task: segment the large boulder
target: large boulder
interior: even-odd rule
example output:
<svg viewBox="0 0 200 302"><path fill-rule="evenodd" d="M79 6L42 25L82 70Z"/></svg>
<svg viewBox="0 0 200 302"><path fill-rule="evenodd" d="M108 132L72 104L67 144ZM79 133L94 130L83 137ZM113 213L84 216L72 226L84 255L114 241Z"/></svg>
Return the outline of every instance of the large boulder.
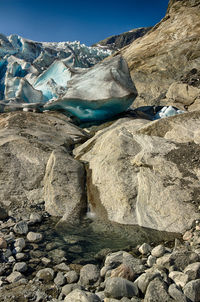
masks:
<svg viewBox="0 0 200 302"><path fill-rule="evenodd" d="M12 112L14 113L2 114L0 118L0 204L9 209L17 209L22 212L29 209L31 212L31 207L45 200L46 206L46 210L51 214L57 216L62 216L70 209L71 218L77 218L85 204L84 180L84 170L83 165L72 158L71 153L71 149L76 142L80 142L86 138L85 133L77 127L68 122L64 115L57 113L47 113L39 114L28 112Z"/></svg>
<svg viewBox="0 0 200 302"><path fill-rule="evenodd" d="M88 182L87 186L88 190L88 198L91 204L92 211L95 212L98 217L122 224L134 225L137 224L141 226L162 231L175 232L182 232L192 224L193 220L199 218L199 158L200 150L199 143L199 132L200 128L199 121L200 113L195 112L193 113L188 113L152 122L139 127L139 120L126 119L120 123L118 122L105 130L100 131L91 139L74 151L77 157L88 163L87 174Z"/></svg>
<svg viewBox="0 0 200 302"><path fill-rule="evenodd" d="M127 61L130 69L131 75L138 92L138 97L134 103L135 107L158 104L160 100L164 97L170 85L175 81L180 80L192 70L195 68L199 71L200 56L199 50L200 36L200 4L199 0L186 0L182 1L178 0L170 0L168 9L165 17L150 31L143 37L138 39L126 47L119 51ZM166 99L166 104L168 104L168 99ZM196 84L200 85L199 80Z"/></svg>
<svg viewBox="0 0 200 302"><path fill-rule="evenodd" d="M44 106L48 109L57 109L61 108L76 116L82 121L99 120L106 120L114 115L124 111L131 105L137 95L137 92L131 79L127 64L125 60L120 56L106 60L89 69L81 69L73 71L71 80L67 84L68 88L67 92L61 99L50 102Z"/></svg>

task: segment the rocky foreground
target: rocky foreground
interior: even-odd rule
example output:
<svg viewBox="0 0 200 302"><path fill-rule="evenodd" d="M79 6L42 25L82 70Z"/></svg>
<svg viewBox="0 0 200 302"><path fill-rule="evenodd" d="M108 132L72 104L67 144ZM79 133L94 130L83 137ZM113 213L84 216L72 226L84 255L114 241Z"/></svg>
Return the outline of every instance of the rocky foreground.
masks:
<svg viewBox="0 0 200 302"><path fill-rule="evenodd" d="M175 301L196 302L200 301L200 221L195 221L192 228L184 233L182 241L176 239L170 247L162 244L154 246L145 243L127 251L110 252L103 250L96 256L97 264L91 263L84 265L70 263L65 252L57 247L55 241L45 242L41 231L47 215L42 206L38 206L31 215L23 219L17 218L13 215L1 209L0 216L0 301L5 302L20 301L24 302L33 301L76 302L80 301L89 302L112 302L116 301L129 302L137 302L142 301L146 302ZM44 232L48 233L48 227Z"/></svg>

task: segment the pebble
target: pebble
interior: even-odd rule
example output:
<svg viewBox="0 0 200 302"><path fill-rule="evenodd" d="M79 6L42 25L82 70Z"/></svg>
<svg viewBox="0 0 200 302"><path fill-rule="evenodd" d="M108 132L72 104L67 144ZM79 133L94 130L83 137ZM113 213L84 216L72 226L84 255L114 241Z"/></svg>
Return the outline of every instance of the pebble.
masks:
<svg viewBox="0 0 200 302"><path fill-rule="evenodd" d="M142 255L146 255L150 252L151 252L152 249L150 245L146 243L144 243L139 247L139 251Z"/></svg>
<svg viewBox="0 0 200 302"><path fill-rule="evenodd" d="M52 281L54 277L54 270L50 268L45 268L40 270L39 270L36 275L36 276L38 279L43 281L46 282Z"/></svg>
<svg viewBox="0 0 200 302"><path fill-rule="evenodd" d="M79 277L76 271L72 270L73 271L70 271L66 273L65 274L66 279L68 284L74 283L77 282Z"/></svg>
<svg viewBox="0 0 200 302"><path fill-rule="evenodd" d="M28 232L28 226L27 222L23 221L19 221L21 222L16 223L13 229L16 234L21 234L19 235L27 234Z"/></svg>
<svg viewBox="0 0 200 302"><path fill-rule="evenodd" d="M40 233L33 232L29 232L27 235L27 240L30 242L40 242L43 238L42 234Z"/></svg>
<svg viewBox="0 0 200 302"><path fill-rule="evenodd" d="M155 247L154 247L151 252L151 254L152 256L157 258L162 257L165 253L165 247L163 245L159 245Z"/></svg>
<svg viewBox="0 0 200 302"><path fill-rule="evenodd" d="M0 249L6 249L7 247L7 243L5 239L3 238L5 237L0 237Z"/></svg>
<svg viewBox="0 0 200 302"><path fill-rule="evenodd" d="M26 263L24 262L19 262L15 264L13 268L13 273L14 271L21 272L22 273L27 271L28 268Z"/></svg>
<svg viewBox="0 0 200 302"><path fill-rule="evenodd" d="M20 272L14 271L16 272L12 272L7 278L7 280L9 283L13 283L18 281L23 278L23 276Z"/></svg>

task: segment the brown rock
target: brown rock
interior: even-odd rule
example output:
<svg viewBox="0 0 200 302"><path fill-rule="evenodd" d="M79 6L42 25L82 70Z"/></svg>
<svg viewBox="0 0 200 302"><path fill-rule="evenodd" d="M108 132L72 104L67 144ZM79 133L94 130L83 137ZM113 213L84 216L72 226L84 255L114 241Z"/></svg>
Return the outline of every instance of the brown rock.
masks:
<svg viewBox="0 0 200 302"><path fill-rule="evenodd" d="M7 244L6 240L2 237L0 237L0 249L6 249L7 248Z"/></svg>

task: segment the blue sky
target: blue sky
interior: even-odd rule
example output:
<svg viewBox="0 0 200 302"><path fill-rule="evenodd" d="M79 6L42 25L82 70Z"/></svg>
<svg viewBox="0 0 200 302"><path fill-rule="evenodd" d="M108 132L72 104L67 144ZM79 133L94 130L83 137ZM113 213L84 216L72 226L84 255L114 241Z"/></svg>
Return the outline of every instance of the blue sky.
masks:
<svg viewBox="0 0 200 302"><path fill-rule="evenodd" d="M164 17L168 4L168 0L129 0L113 1L105 0L97 1L93 0L89 1L85 0L53 0L0 0L0 32L6 35L14 34L18 34L26 38L38 41L71 41L78 40L87 45L90 45L112 35L121 33L139 27L154 25Z"/></svg>

